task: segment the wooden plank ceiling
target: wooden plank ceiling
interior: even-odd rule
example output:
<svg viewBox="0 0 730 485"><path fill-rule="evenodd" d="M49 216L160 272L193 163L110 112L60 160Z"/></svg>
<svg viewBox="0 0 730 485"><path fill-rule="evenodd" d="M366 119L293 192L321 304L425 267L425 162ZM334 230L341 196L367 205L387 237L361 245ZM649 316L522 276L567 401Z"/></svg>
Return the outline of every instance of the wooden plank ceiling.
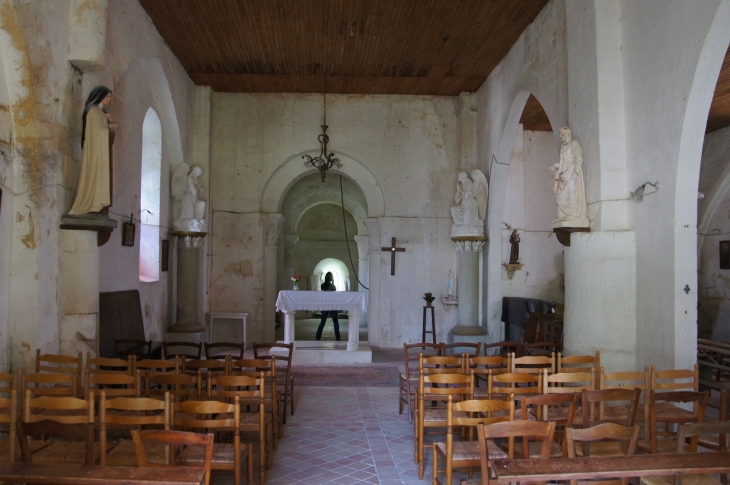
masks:
<svg viewBox="0 0 730 485"><path fill-rule="evenodd" d="M542 0L198 0L139 0L196 85L210 85L217 92L269 92L320 93L325 91L325 70L327 70L327 92L353 94L457 95L462 92L476 91L547 2Z"/></svg>
<svg viewBox="0 0 730 485"><path fill-rule="evenodd" d="M325 69L327 73L326 91L330 93L367 94L454 95L477 90L548 1L546 0L193 0L139 0L196 85L210 85L217 92L267 92L320 93L325 91ZM706 130L710 132L730 125L730 49L724 62L711 107ZM527 130L547 131L552 128L538 100L531 96L522 115Z"/></svg>

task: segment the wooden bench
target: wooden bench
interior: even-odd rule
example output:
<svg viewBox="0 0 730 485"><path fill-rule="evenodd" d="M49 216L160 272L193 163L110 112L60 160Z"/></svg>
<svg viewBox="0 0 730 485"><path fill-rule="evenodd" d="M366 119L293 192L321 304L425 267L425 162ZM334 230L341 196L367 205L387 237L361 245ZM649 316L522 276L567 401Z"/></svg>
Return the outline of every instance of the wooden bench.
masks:
<svg viewBox="0 0 730 485"><path fill-rule="evenodd" d="M726 390L730 390L730 380L721 380L723 376L730 375L730 343L703 339L698 339L697 350L698 359L697 362L701 370L701 375L708 376L711 378L700 378L700 388L721 391ZM712 379L713 372L716 377Z"/></svg>
<svg viewBox="0 0 730 485"><path fill-rule="evenodd" d="M120 466L84 466L60 464L50 465L15 463L0 463L0 481L13 483L18 482L25 483L75 485L115 485L119 484L130 485L202 485L205 481L205 470L197 467L147 468Z"/></svg>

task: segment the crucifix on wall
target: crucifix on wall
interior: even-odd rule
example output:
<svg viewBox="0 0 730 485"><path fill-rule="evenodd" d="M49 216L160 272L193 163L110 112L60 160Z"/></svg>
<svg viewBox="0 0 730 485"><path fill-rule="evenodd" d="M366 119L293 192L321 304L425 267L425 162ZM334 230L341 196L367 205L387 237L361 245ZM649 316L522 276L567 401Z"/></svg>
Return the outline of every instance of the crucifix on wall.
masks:
<svg viewBox="0 0 730 485"><path fill-rule="evenodd" d="M396 248L396 239L394 236L392 239L392 243L391 247L382 247L380 251L386 252L386 251L391 253L391 275L395 275L395 260L396 252L404 252L407 250L404 248Z"/></svg>

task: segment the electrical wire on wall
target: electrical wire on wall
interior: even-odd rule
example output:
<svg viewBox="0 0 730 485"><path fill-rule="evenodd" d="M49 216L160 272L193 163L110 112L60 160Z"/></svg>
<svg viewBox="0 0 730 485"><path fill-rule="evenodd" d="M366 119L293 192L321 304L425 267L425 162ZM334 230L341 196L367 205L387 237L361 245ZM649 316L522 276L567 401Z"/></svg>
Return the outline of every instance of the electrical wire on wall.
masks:
<svg viewBox="0 0 730 485"><path fill-rule="evenodd" d="M344 205L344 201L342 175L340 175L340 181L341 203L343 219L343 224L345 235L345 239L347 246L347 250L349 259L352 267L355 272L356 278L360 287L369 290L359 279L358 272L355 268L352 258L349 244L349 240L347 232L346 223L346 218Z"/></svg>

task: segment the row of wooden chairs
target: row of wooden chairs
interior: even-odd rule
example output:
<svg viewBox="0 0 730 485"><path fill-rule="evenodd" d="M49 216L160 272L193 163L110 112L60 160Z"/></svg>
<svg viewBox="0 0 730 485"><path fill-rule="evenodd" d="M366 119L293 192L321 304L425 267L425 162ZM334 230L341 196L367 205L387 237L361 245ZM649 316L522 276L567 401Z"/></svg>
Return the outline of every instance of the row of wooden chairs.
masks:
<svg viewBox="0 0 730 485"><path fill-rule="evenodd" d="M112 428L116 431L152 427L168 429L201 429L234 432L233 447L222 443L213 447L216 458L213 468L220 464L225 466L234 464L230 460L226 461L225 456L240 456L245 450L238 445L238 438L242 432L258 439L262 484L266 469L271 467L271 445L274 434L270 415L266 412L267 384L264 371L254 376L245 375L212 377L208 379L208 390L206 396L182 401L171 400L171 392L165 392L161 399L148 397L108 396L108 389L95 394L92 390L85 400L68 396L33 396L30 389L25 390L20 423L30 423L52 421L64 424L89 424L92 434L95 427L100 431L100 441L94 446L92 461L105 465L133 465L136 452L130 441L107 441L107 434ZM75 462L83 463L88 461L89 448L77 443L38 440L26 442L35 461L44 463ZM0 403L0 409L7 408L9 412L1 414L3 423L8 422L8 439L0 441L0 449L5 448L7 460L13 461L17 456L14 445L17 389L11 388L10 397ZM190 449L173 462L184 465L201 461L201 455ZM242 407L255 406L257 411L243 412ZM249 456L249 479L252 468ZM225 458L219 461L219 455Z"/></svg>
<svg viewBox="0 0 730 485"><path fill-rule="evenodd" d="M207 359L224 357L230 355L235 358L243 358L245 346L245 342L222 342L204 343L182 342L176 341L172 342L162 341L162 356L166 359L176 355L180 356L187 359L201 359L204 352ZM136 356L138 360L148 359L152 359L153 349L153 340L127 339L122 339L114 338L115 357L120 358L125 358L130 355Z"/></svg>
<svg viewBox="0 0 730 485"><path fill-rule="evenodd" d="M75 397L81 397L85 384L81 378L87 374L92 375L125 371L130 375L135 375L136 369L164 372L195 372L198 368L205 372L222 372L220 358L243 360L243 343L239 344L231 343L205 344L207 359L200 359L200 350L204 344L192 344L185 342L168 342L163 344L164 359L138 359L137 354L131 353L124 358L92 357L88 352L84 368L82 353L75 357L66 355L43 354L37 349L35 368L36 374L75 374ZM293 355L293 344L275 343L253 343L254 359L271 359L276 355L278 372L275 377L280 399L281 421L286 424L287 409L292 416L295 411L293 395L294 391L294 376L291 370ZM189 345L198 349L198 354L188 354L181 348ZM132 342L125 340L119 342Z"/></svg>

